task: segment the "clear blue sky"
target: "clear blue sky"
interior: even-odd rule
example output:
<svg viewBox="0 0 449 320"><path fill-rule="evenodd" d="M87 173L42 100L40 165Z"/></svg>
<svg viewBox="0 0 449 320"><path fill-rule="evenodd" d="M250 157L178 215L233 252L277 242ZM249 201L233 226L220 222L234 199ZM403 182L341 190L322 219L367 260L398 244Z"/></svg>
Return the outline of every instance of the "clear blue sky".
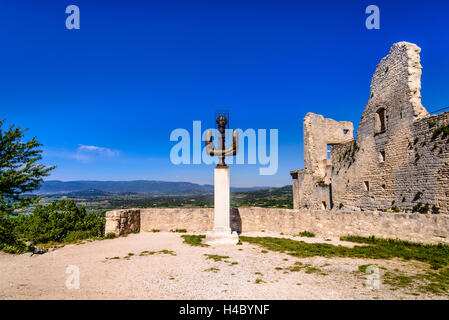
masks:
<svg viewBox="0 0 449 320"><path fill-rule="evenodd" d="M213 110L225 108L231 111L231 128L279 128L279 170L275 176L259 176L259 165L231 165L231 182L233 186L284 185L292 182L288 171L303 168L302 131L302 118L309 111L339 120L353 121L356 127L368 98L371 78L377 64L395 41L410 41L422 47L421 62L423 66L422 88L423 104L429 111L449 105L449 1L268 1L161 1L1 0L0 5L0 117L29 130L28 137L35 135L44 146L44 163L59 166L48 179L71 180L122 180L145 179L213 183L213 165L174 165L170 163L169 152L174 143L169 141L170 132L177 127L192 130L192 120L202 120L205 126L212 126ZM81 30L65 29L65 7L70 4L78 4L81 14ZM370 3L380 7L380 30L366 30L365 25L365 9Z"/></svg>

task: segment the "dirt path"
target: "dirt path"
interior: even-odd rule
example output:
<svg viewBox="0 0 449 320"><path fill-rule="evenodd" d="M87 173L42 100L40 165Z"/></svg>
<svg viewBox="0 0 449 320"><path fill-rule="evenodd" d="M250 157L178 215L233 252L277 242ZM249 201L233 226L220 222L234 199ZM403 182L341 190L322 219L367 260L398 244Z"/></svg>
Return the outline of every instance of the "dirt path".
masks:
<svg viewBox="0 0 449 320"><path fill-rule="evenodd" d="M381 278L383 272L397 268L404 270L416 268L416 263L410 262L341 258L329 258L317 257L301 259L277 252L267 252L258 246L246 244L235 246L209 247L195 247L185 244L179 233L160 232L134 234L110 240L95 241L77 245L69 245L42 255L11 255L0 252L0 299L428 299L443 298L422 294L416 297L403 289L393 290L387 285L381 284L379 289L369 289L364 286L366 275L358 271L358 266L374 263L387 269L381 269ZM80 288L68 290L66 286L66 268L70 265L78 266L80 273ZM206 254L230 256L219 261L207 258ZM285 269L295 265L298 261L305 267L295 272ZM324 242L324 239L296 238L294 239L312 242ZM352 246L355 244L341 242L334 238L330 243ZM263 233L246 235L281 236L277 234ZM139 256L142 251L148 251L147 255Z"/></svg>

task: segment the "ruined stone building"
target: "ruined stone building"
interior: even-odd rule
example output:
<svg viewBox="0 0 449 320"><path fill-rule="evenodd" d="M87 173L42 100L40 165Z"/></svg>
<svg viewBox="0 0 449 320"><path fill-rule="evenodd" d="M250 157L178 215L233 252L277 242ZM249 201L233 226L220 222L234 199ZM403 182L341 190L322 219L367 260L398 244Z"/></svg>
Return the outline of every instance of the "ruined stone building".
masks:
<svg viewBox="0 0 449 320"><path fill-rule="evenodd" d="M393 211L431 213L449 213L449 112L434 115L430 115L421 103L421 79L420 48L414 44L400 41L392 46L388 55L380 61L372 78L370 97L361 118L355 140L352 122L340 122L309 112L304 119L304 170L292 171L294 208Z"/></svg>

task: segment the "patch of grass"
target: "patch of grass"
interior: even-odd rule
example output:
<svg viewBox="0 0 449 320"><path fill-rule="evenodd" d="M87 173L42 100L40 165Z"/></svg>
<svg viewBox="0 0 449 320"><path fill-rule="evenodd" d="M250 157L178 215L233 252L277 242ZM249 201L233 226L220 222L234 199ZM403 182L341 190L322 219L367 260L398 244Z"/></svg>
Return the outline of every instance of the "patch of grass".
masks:
<svg viewBox="0 0 449 320"><path fill-rule="evenodd" d="M107 233L104 237L104 239L112 239L116 238L116 237L115 233L111 232Z"/></svg>
<svg viewBox="0 0 449 320"><path fill-rule="evenodd" d="M363 273L366 273L367 268L371 265L373 264L364 264L366 265L362 265L358 266L358 270Z"/></svg>
<svg viewBox="0 0 449 320"><path fill-rule="evenodd" d="M164 250L160 250L158 253L166 254L174 256L176 256L176 253L175 252L171 250L163 249Z"/></svg>
<svg viewBox="0 0 449 320"><path fill-rule="evenodd" d="M291 272L296 272L303 271L308 274L317 273L321 275L327 275L326 273L322 272L322 270L309 264L304 264L298 261L293 265L285 269Z"/></svg>
<svg viewBox="0 0 449 320"><path fill-rule="evenodd" d="M422 192L418 191L415 195L412 201L414 202L420 199L423 194Z"/></svg>
<svg viewBox="0 0 449 320"><path fill-rule="evenodd" d="M317 183L318 186L322 187L326 187L329 185L327 184L322 180L319 180Z"/></svg>
<svg viewBox="0 0 449 320"><path fill-rule="evenodd" d="M427 214L429 212L430 208L429 204L427 202L424 206L420 201L419 203L414 206L413 205L412 212L418 212L423 214Z"/></svg>
<svg viewBox="0 0 449 320"><path fill-rule="evenodd" d="M208 269L203 270L205 271L203 272L211 272L216 273L220 270L218 268L212 267Z"/></svg>
<svg viewBox="0 0 449 320"><path fill-rule="evenodd" d="M176 254L175 252L171 250L163 249L164 250L156 251L146 251L148 250L143 251L138 255L141 256L147 256L157 254L165 254L169 255L176 256Z"/></svg>
<svg viewBox="0 0 449 320"><path fill-rule="evenodd" d="M216 261L214 262L219 262L223 260L223 259L227 259L230 257L228 256L224 256L213 254L204 254L207 258L205 259L210 259Z"/></svg>
<svg viewBox="0 0 449 320"><path fill-rule="evenodd" d="M400 209L396 206L392 206L391 209L391 211L396 213L400 212Z"/></svg>
<svg viewBox="0 0 449 320"><path fill-rule="evenodd" d="M305 273L307 273L308 274L321 272L321 270L320 269L315 267L310 267L310 266L306 268Z"/></svg>
<svg viewBox="0 0 449 320"><path fill-rule="evenodd" d="M284 269L281 267L275 267L275 270L279 270L277 271Z"/></svg>
<svg viewBox="0 0 449 320"><path fill-rule="evenodd" d="M345 236L340 238L340 240L366 244L365 246L355 246L351 248L324 243L309 243L284 238L262 237L256 237L240 236L242 241L258 245L272 251L284 252L295 257L311 257L315 256L332 257L348 257L374 259L390 259L395 257L407 260L415 260L428 263L434 270L449 265L449 246L442 244L435 245L431 244L422 244L398 240L386 239L380 239L373 237Z"/></svg>
<svg viewBox="0 0 449 320"><path fill-rule="evenodd" d="M202 239L206 238L205 237L205 235L184 235L180 236L185 240L183 242L188 244L192 246L195 246L208 247L209 245L202 243Z"/></svg>
<svg viewBox="0 0 449 320"><path fill-rule="evenodd" d="M268 253L268 251L266 250L261 250L261 253Z"/></svg>
<svg viewBox="0 0 449 320"><path fill-rule="evenodd" d="M172 229L174 230L170 230L170 232L179 233L187 233L187 230L185 229Z"/></svg>
<svg viewBox="0 0 449 320"><path fill-rule="evenodd" d="M151 232L156 233L161 231L158 229L152 229Z"/></svg>
<svg viewBox="0 0 449 320"><path fill-rule="evenodd" d="M261 280L263 279L257 278L255 281L256 285L257 284L265 283L265 281Z"/></svg>
<svg viewBox="0 0 449 320"><path fill-rule="evenodd" d="M391 286L390 290L396 290L400 288L406 288L409 290L416 290L422 293L429 293L437 295L447 295L449 292L449 268L445 267L437 272L430 270L424 271L426 272L412 275L408 275L398 271L392 272L385 272L383 283ZM409 294L415 295L419 295L419 292L409 292Z"/></svg>
<svg viewBox="0 0 449 320"><path fill-rule="evenodd" d="M254 274L263 276L264 275L260 272L255 272Z"/></svg>
<svg viewBox="0 0 449 320"><path fill-rule="evenodd" d="M401 274L394 274L390 272L386 272L384 275L384 279L383 283L386 284L390 285L397 288L404 288L410 286L413 281L413 276L409 276Z"/></svg>
<svg viewBox="0 0 449 320"><path fill-rule="evenodd" d="M142 251L139 255L139 256L143 256L152 255L156 253L155 251L150 251L144 250L146 251Z"/></svg>
<svg viewBox="0 0 449 320"><path fill-rule="evenodd" d="M431 139L434 140L443 132L442 139L445 139L449 134L449 125L445 125L438 128L434 131Z"/></svg>
<svg viewBox="0 0 449 320"><path fill-rule="evenodd" d="M298 235L302 237L315 237L315 234L312 232L307 231L303 231L298 234Z"/></svg>

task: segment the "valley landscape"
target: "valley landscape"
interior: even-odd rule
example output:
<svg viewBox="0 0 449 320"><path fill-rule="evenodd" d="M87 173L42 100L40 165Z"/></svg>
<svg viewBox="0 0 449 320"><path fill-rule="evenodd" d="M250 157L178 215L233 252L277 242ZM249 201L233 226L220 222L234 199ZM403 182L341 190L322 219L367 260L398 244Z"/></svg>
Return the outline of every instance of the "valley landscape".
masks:
<svg viewBox="0 0 449 320"><path fill-rule="evenodd" d="M51 180L44 182L39 190L28 196L35 197L42 197L38 204L45 205L60 200L72 200L85 207L87 211L103 214L108 210L134 208L173 208L177 207L194 208L213 208L213 186L182 182L172 182L141 180L135 181L71 181L67 182ZM280 188L261 187L243 188L231 188L231 207L240 207L292 208L292 187L288 185ZM17 213L28 214L34 210L35 204Z"/></svg>

